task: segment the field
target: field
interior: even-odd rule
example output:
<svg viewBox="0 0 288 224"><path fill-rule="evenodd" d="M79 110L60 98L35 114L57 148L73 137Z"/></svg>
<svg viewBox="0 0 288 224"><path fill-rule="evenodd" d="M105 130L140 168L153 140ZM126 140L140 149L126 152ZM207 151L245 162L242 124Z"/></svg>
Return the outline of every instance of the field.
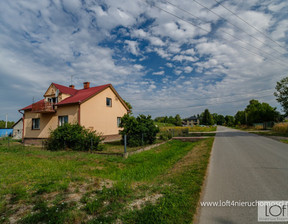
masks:
<svg viewBox="0 0 288 224"><path fill-rule="evenodd" d="M5 144L0 145L0 223L71 223L190 223L196 210L200 192L213 143L213 137L196 143L176 141L170 141L154 149L131 156L126 159L119 156L110 156L79 152L63 151L53 152L31 147L24 147L17 143L10 143L10 148Z"/></svg>
<svg viewBox="0 0 288 224"><path fill-rule="evenodd" d="M158 126L159 128L166 127L175 127L175 125L170 123L155 122L154 122L154 124Z"/></svg>
<svg viewBox="0 0 288 224"><path fill-rule="evenodd" d="M177 131L186 130L186 129L190 132L212 132L216 131L217 127L215 126L202 126L204 127L199 126L187 127L181 127L172 126L168 127L161 127L160 130L161 131L173 130Z"/></svg>

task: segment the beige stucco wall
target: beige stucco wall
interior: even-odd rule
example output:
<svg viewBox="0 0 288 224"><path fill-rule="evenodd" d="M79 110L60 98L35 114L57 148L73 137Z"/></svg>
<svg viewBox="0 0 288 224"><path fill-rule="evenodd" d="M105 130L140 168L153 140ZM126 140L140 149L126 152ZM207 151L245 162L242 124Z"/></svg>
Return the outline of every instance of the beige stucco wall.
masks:
<svg viewBox="0 0 288 224"><path fill-rule="evenodd" d="M55 95L57 88L52 84L51 84L44 95L44 97L46 97L51 96L49 97L54 96L55 96Z"/></svg>
<svg viewBox="0 0 288 224"><path fill-rule="evenodd" d="M24 138L45 138L49 137L50 131L51 130L53 130L58 127L58 116L63 116L68 115L68 122L71 123L77 123L78 121L78 113L79 105L65 105L67 106L62 106L57 108L57 112L55 113L33 113L29 111L25 111L24 128ZM40 118L40 130L32 130L32 118Z"/></svg>
<svg viewBox="0 0 288 224"><path fill-rule="evenodd" d="M44 97L55 97L57 88L52 84L51 83L50 87L49 87L44 95ZM59 93L58 98L58 102L60 102L65 99L71 96L71 95L63 93Z"/></svg>
<svg viewBox="0 0 288 224"><path fill-rule="evenodd" d="M80 105L80 124L84 126L89 129L94 130L105 135L114 135L119 133L120 128L117 127L117 117L121 117L128 112L123 105L111 89L112 88L108 88L98 94ZM112 107L106 106L106 97L111 98L112 100Z"/></svg>
<svg viewBox="0 0 288 224"><path fill-rule="evenodd" d="M61 93L60 93L58 98L58 102L60 102L65 99L71 96L72 95Z"/></svg>

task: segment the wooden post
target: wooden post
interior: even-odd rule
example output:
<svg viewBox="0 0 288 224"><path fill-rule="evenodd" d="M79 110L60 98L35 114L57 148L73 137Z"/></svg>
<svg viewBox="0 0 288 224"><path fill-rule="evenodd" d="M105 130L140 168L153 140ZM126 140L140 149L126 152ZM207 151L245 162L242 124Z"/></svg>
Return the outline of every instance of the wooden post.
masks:
<svg viewBox="0 0 288 224"><path fill-rule="evenodd" d="M124 138L124 156L123 154L124 158L128 158L127 147L127 136L125 133Z"/></svg>

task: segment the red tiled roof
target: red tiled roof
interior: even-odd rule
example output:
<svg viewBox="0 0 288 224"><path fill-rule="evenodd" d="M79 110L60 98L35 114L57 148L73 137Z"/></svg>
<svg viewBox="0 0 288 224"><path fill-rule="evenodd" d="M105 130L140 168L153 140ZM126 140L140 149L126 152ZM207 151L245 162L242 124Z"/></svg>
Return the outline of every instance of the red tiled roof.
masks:
<svg viewBox="0 0 288 224"><path fill-rule="evenodd" d="M32 109L32 104L30 105L25 107L19 110L28 110ZM44 99L41 100L35 103L45 102L44 101Z"/></svg>
<svg viewBox="0 0 288 224"><path fill-rule="evenodd" d="M110 86L112 85L110 84L109 84L93 87L87 89L83 89L79 90L64 86L55 83L51 83L62 93L65 93L71 95L71 96L63 100L56 105L62 105L76 103L80 103L86 100L100 92ZM21 109L19 110L28 110L32 109L32 104L28 106ZM41 100L36 103L39 103L44 101L44 99Z"/></svg>
<svg viewBox="0 0 288 224"><path fill-rule="evenodd" d="M110 86L111 86L111 84L107 84L105 85L93 87L86 89L77 90L76 94L63 100L59 103L56 105L61 105L73 103L80 103L88 99L94 95L100 92Z"/></svg>
<svg viewBox="0 0 288 224"><path fill-rule="evenodd" d="M54 83L52 83L60 92L65 94L74 95L77 91L76 89L68 87Z"/></svg>

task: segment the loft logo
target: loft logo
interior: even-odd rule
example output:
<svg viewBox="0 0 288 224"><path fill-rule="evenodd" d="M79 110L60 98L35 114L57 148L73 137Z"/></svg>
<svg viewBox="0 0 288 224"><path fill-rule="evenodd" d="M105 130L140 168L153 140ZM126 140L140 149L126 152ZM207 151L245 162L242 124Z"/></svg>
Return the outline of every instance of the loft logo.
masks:
<svg viewBox="0 0 288 224"><path fill-rule="evenodd" d="M258 222L272 222L270 221L277 222L284 222L288 221L288 201L258 201Z"/></svg>

